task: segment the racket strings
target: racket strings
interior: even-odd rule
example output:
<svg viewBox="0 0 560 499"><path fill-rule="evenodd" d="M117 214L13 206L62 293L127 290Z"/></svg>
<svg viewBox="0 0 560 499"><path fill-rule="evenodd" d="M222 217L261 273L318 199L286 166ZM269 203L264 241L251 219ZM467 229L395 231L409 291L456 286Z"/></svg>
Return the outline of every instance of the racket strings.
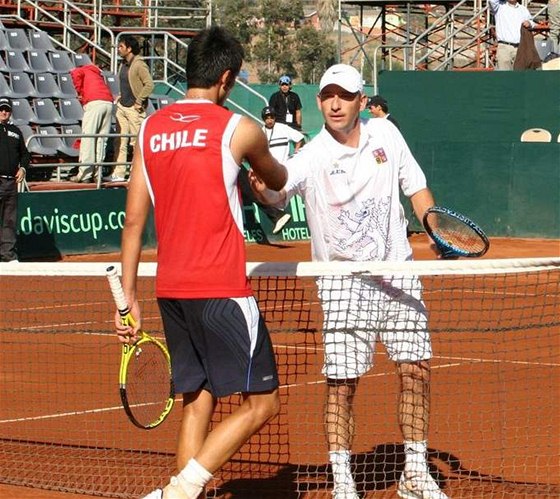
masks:
<svg viewBox="0 0 560 499"><path fill-rule="evenodd" d="M476 253L484 250L486 246L485 242L481 236L474 229L462 222L454 218L446 216L440 213L430 213L428 216L428 224L432 227L433 235L444 243L448 245L470 253Z"/></svg>
<svg viewBox="0 0 560 499"><path fill-rule="evenodd" d="M126 395L129 407L136 420L143 425L148 425L157 420L165 409L170 393L170 378L169 365L166 358L160 348L154 342L145 342L138 346L133 353L128 365L126 381Z"/></svg>

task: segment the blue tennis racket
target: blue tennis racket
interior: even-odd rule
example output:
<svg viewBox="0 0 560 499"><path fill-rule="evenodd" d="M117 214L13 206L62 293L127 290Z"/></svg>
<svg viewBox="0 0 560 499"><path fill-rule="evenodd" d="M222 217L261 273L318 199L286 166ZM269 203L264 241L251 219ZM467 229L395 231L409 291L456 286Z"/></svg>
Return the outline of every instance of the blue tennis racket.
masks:
<svg viewBox="0 0 560 499"><path fill-rule="evenodd" d="M489 248L490 242L482 229L475 223L465 216L447 208L435 206L427 210L423 218L423 225L427 233L434 242L443 258L471 257L479 257L485 254Z"/></svg>

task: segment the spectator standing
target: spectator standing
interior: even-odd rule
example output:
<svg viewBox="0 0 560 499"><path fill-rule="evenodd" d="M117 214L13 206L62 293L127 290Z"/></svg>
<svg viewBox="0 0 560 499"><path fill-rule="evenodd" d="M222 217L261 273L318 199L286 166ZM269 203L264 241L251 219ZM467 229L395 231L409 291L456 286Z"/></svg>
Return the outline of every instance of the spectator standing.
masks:
<svg viewBox="0 0 560 499"><path fill-rule="evenodd" d="M496 70L513 70L515 60L521 37L521 27L530 28L534 26L531 15L527 8L517 2L517 0L488 0L488 4L494 17L496 34L498 44L496 52Z"/></svg>
<svg viewBox="0 0 560 499"><path fill-rule="evenodd" d="M386 100L380 95L375 95L368 100L367 107L372 117L377 118L382 118L386 119L392 123L400 130L400 127L397 121L392 115L389 111L388 104Z"/></svg>
<svg viewBox="0 0 560 499"><path fill-rule="evenodd" d="M17 236L17 215L18 193L17 185L25 179L25 173L30 161L30 155L28 151L22 134L18 127L9 123L12 113L12 107L11 100L6 97L0 97L0 224L0 262L18 262L18 257L16 248Z"/></svg>
<svg viewBox="0 0 560 499"><path fill-rule="evenodd" d="M274 109L276 116L276 121L289 126L298 130L302 130L302 105L299 95L291 90L292 86L292 79L287 75L282 75L279 80L279 91L272 94L269 100L269 106Z"/></svg>
<svg viewBox="0 0 560 499"><path fill-rule="evenodd" d="M177 448L178 475L164 488L150 493L145 499L197 499L214 473L279 410L278 377L270 336L260 313L247 276L241 205L237 189L237 180L243 159L247 161L259 176L279 189L285 184L286 170L271 155L263 132L253 120L225 109L223 105L235 83L243 61L243 49L239 41L222 28L215 26L200 32L191 40L186 65L187 91L183 99L156 112L142 124L134 154L126 206L126 215L122 238L123 291L138 323L136 330L122 326L116 312L115 319L117 333L122 342L134 341L141 321L136 290L136 277L142 244L142 235L152 203L158 244L156 292L171 357L175 391L183 394L183 408ZM238 392L242 394L242 404L209 431L217 399Z"/></svg>
<svg viewBox="0 0 560 499"><path fill-rule="evenodd" d="M121 137L118 153L116 160L117 164L111 176L106 179L109 181L122 181L126 180L128 153L128 146L134 147L141 124L146 117L146 109L149 97L153 91L154 85L150 70L144 60L139 56L140 48L138 40L131 35L124 35L118 45L118 54L123 60L118 72L118 76L120 91L117 101L116 120L121 134L131 134L133 137Z"/></svg>
<svg viewBox="0 0 560 499"><path fill-rule="evenodd" d="M560 0L549 0L548 5L548 12L550 27L549 35L553 43L553 50L552 50L555 54L560 55Z"/></svg>
<svg viewBox="0 0 560 499"><path fill-rule="evenodd" d="M69 179L74 182L91 182L96 175L101 175L100 165L104 162L107 140L106 136L110 133L113 108L113 97L111 91L104 78L100 68L93 64L89 64L71 69L70 74L83 108L82 129L82 134L87 135L99 134L101 137L81 137L79 160L85 166L80 166L77 175Z"/></svg>
<svg viewBox="0 0 560 499"><path fill-rule="evenodd" d="M412 251L406 235L406 223L399 197L399 189L410 198L416 216L421 220L426 210L435 204L425 176L399 131L385 120L375 118L361 123L359 116L367 101L359 72L351 66L338 64L327 69L320 81L320 92L317 98L325 123L320 133L287 162L288 180L282 192L270 191L254 174L250 177L255 193L262 201L281 206L295 194L303 196L311 234L313 261L403 261L412 259ZM383 342L400 379L400 393L397 410L399 424L404 441L405 464L397 489L399 497L411 499L447 499L429 472L427 461L427 442L430 407L430 360L432 353L426 309L421 297L421 285L419 279L406 279L414 284L405 287L399 278L377 281L358 277L336 278L325 277L317 282L324 313L323 332L325 355L323 373L328 377L324 421L334 482L333 497L337 499L359 499L349 463L354 435L354 418L353 403L360 378L373 367L376 339ZM356 328L348 328L354 321Z"/></svg>

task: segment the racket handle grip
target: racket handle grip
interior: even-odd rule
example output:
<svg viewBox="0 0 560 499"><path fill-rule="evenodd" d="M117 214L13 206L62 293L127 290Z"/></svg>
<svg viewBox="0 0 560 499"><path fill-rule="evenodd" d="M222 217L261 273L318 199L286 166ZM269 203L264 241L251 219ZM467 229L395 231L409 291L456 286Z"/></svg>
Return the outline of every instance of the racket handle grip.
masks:
<svg viewBox="0 0 560 499"><path fill-rule="evenodd" d="M109 266L106 270L106 274L113 297L117 308L122 317L129 313L130 309L127 302L117 270L115 266Z"/></svg>

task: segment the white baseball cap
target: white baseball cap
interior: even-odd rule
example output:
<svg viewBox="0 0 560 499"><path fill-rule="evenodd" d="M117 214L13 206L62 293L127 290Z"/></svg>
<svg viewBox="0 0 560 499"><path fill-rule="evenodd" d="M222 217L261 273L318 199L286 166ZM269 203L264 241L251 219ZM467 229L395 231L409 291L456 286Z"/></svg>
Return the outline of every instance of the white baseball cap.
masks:
<svg viewBox="0 0 560 499"><path fill-rule="evenodd" d="M349 92L354 93L358 92L363 93L363 84L361 75L354 67L344 64L336 64L327 69L320 80L319 91L321 91L327 86L332 84L337 85Z"/></svg>

